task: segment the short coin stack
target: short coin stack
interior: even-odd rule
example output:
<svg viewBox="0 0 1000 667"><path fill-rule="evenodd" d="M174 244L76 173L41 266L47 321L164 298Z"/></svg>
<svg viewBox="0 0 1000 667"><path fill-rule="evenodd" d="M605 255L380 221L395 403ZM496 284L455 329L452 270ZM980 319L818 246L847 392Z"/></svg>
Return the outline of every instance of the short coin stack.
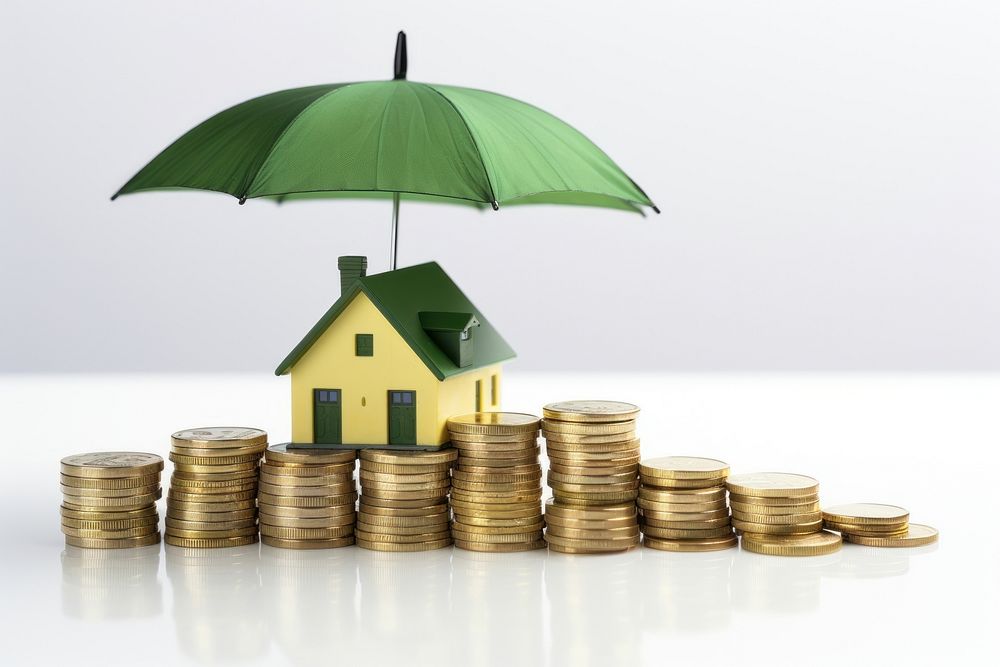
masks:
<svg viewBox="0 0 1000 667"><path fill-rule="evenodd" d="M705 552L735 547L738 541L732 529L726 497L725 480L729 473L729 464L714 459L684 456L672 456L641 461L639 469L641 483L638 502L644 543L648 547L664 551Z"/></svg>
<svg viewBox="0 0 1000 667"><path fill-rule="evenodd" d="M146 546L159 543L160 539L156 501L161 497L160 474L164 466L163 459L155 454L135 452L98 452L69 456L61 460L61 485L64 499L61 507L62 527L67 545L86 548L122 548Z"/></svg>
<svg viewBox="0 0 1000 667"><path fill-rule="evenodd" d="M635 509L638 487L639 442L634 431L639 408L632 404L613 401L582 400L553 403L544 407L542 427L550 465L547 481L553 492L554 501L546 505L546 539L550 550L565 553L600 553L626 550L639 544L639 531Z"/></svg>
<svg viewBox="0 0 1000 667"><path fill-rule="evenodd" d="M450 471L458 452L452 448L439 451L398 451L363 449L359 452L361 493L355 534L357 546L371 550L397 552L415 552L442 548L453 544L449 527L448 495L451 483Z"/></svg>
<svg viewBox="0 0 1000 667"><path fill-rule="evenodd" d="M788 473L763 472L730 476L726 483L729 491L733 525L742 535L742 545L745 550L768 555L793 556L814 556L832 553L840 549L842 541L839 535L822 530L822 514L819 509L818 482L811 477Z"/></svg>
<svg viewBox="0 0 1000 667"><path fill-rule="evenodd" d="M274 547L296 549L316 549L341 547L354 544L355 505L358 497L354 476L356 451L337 451L318 448L291 448L285 443L269 447L261 464L258 492L259 525L262 543Z"/></svg>
<svg viewBox="0 0 1000 667"><path fill-rule="evenodd" d="M496 412L480 412L448 419L448 427L452 444L458 451L457 466L452 479L451 505L454 516L452 534L456 546L467 550L485 552L516 552L544 548L541 475L538 440L539 417L527 414Z"/></svg>
<svg viewBox="0 0 1000 667"><path fill-rule="evenodd" d="M856 503L827 508L822 511L824 527L841 533L843 540L861 545L879 547L912 547L930 544L938 541L938 531L930 526L909 523L909 512L901 507L890 505L871 503Z"/></svg>
<svg viewBox="0 0 1000 667"><path fill-rule="evenodd" d="M170 459L174 464L167 504L165 543L176 546L198 548L213 548L245 545L258 542L256 498L259 462L267 445L267 432L253 428L213 427L180 431L172 435Z"/></svg>

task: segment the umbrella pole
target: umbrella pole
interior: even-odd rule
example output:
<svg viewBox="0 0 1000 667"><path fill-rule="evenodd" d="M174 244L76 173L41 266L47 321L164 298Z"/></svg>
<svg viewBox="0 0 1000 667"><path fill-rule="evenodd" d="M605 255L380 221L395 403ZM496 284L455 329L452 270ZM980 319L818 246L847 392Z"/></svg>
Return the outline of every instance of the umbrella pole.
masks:
<svg viewBox="0 0 1000 667"><path fill-rule="evenodd" d="M393 202L392 223L390 241L390 270L395 270L397 265L397 252L398 230L400 196L398 192L393 192Z"/></svg>

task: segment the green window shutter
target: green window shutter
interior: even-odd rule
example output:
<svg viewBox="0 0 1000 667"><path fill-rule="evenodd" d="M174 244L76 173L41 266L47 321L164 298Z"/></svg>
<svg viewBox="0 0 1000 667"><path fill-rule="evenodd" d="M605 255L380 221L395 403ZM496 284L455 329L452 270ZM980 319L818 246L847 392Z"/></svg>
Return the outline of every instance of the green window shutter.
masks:
<svg viewBox="0 0 1000 667"><path fill-rule="evenodd" d="M355 340L356 346L356 356L374 356L373 345L373 334L356 334Z"/></svg>

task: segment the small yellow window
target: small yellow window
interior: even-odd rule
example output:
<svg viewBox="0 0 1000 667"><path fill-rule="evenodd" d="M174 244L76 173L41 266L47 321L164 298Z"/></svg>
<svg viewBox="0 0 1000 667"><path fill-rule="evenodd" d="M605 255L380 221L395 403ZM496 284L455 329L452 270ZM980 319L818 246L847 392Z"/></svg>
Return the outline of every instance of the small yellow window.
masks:
<svg viewBox="0 0 1000 667"><path fill-rule="evenodd" d="M499 379L498 374L493 374L491 377L490 388L491 404L495 407L499 405Z"/></svg>

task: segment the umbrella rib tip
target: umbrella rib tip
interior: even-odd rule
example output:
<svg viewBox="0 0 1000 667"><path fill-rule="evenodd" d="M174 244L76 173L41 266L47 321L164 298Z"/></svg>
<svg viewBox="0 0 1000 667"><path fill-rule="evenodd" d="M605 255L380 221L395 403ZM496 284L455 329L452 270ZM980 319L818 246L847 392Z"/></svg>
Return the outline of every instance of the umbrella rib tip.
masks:
<svg viewBox="0 0 1000 667"><path fill-rule="evenodd" d="M492 208L495 212L499 210L499 206L498 202L494 200L491 203Z"/></svg>

